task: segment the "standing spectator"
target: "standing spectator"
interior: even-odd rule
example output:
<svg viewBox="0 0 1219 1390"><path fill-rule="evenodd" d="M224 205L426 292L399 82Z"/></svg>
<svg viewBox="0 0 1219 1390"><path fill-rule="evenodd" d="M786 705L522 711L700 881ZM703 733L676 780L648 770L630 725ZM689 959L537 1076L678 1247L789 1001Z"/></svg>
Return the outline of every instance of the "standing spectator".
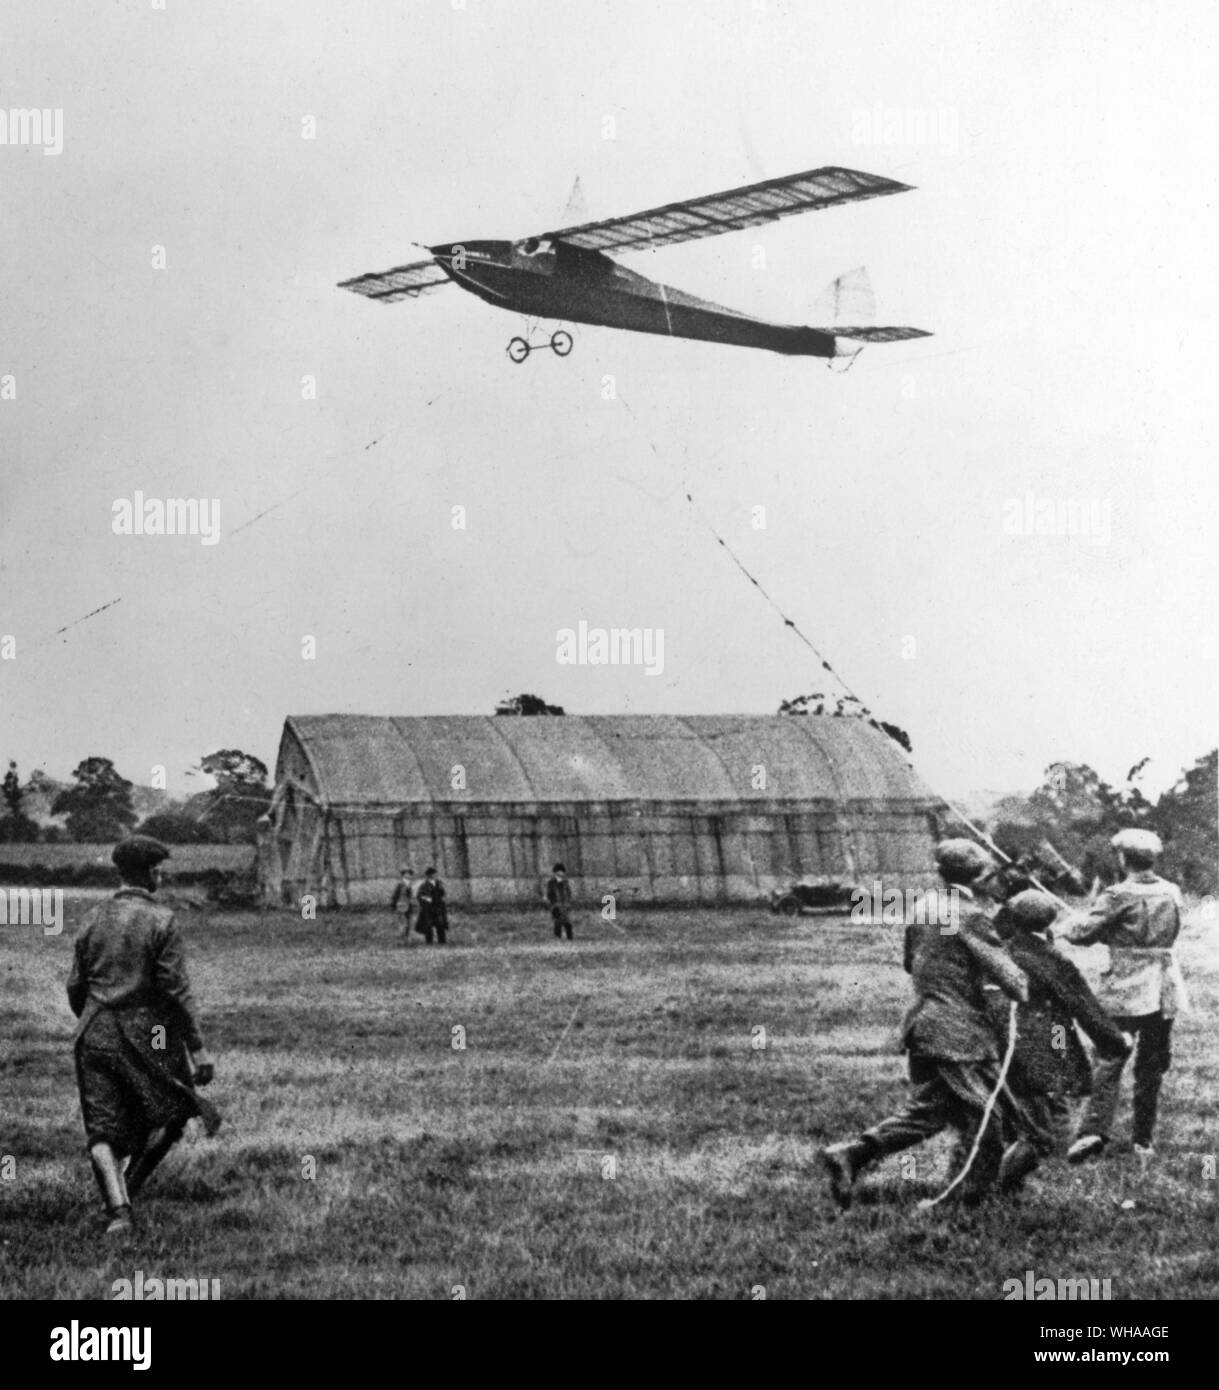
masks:
<svg viewBox="0 0 1219 1390"><path fill-rule="evenodd" d="M569 909L572 896L570 883L566 875L565 866L561 863L556 863L546 887L546 900L550 909L556 939L560 939L565 935L570 942L573 938L573 925Z"/></svg>
<svg viewBox="0 0 1219 1390"><path fill-rule="evenodd" d="M1067 930L1066 939L1081 946L1101 941L1109 947L1110 963L1096 995L1119 1029L1138 1038L1134 1056L1133 1137L1135 1152L1145 1159L1154 1155L1153 1140L1161 1083L1171 1064L1171 1036L1175 1015L1188 1010L1188 1000L1173 946L1180 931L1182 901L1179 886L1156 875L1153 868L1163 848L1158 836L1146 830L1125 829L1112 838L1125 878L1102 893L1088 913ZM1097 1060L1093 1093L1081 1123L1080 1136L1069 1150L1068 1159L1075 1164L1101 1154L1111 1140L1125 1056Z"/></svg>
<svg viewBox="0 0 1219 1390"><path fill-rule="evenodd" d="M409 944L412 920L414 915L414 906L412 886L413 875L410 867L403 867L391 899L390 910L398 914L400 923L396 939L398 945L405 946Z"/></svg>
<svg viewBox="0 0 1219 1390"><path fill-rule="evenodd" d="M418 887L416 895L419 907L419 918L416 930L422 934L428 944L432 944L434 937L441 944L445 944L448 924L445 888L433 866L426 869L424 882Z"/></svg>

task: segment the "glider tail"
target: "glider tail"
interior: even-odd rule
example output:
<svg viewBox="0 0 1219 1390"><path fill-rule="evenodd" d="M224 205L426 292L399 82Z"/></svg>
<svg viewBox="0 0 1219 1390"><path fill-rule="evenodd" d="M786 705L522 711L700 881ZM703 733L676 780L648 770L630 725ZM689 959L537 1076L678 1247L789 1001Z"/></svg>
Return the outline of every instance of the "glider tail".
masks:
<svg viewBox="0 0 1219 1390"><path fill-rule="evenodd" d="M814 324L837 331L840 324L871 326L875 320L875 298L866 267L860 266L837 277L822 292L814 304Z"/></svg>
<svg viewBox="0 0 1219 1390"><path fill-rule="evenodd" d="M876 310L875 298L866 268L861 266L839 276L829 284L818 298L814 309L817 324L835 337L835 356L852 358L868 344L888 343L932 335L926 331L908 327L874 326Z"/></svg>

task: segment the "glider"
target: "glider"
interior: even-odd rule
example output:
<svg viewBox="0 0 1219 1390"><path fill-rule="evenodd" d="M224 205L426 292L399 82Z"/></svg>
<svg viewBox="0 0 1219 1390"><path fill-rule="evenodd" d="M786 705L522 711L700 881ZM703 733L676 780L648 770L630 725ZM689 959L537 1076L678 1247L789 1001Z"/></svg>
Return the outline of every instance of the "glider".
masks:
<svg viewBox="0 0 1219 1390"><path fill-rule="evenodd" d="M876 175L838 167L825 167L615 218L545 232L516 241L476 240L429 246L430 259L346 280L338 286L385 304L411 299L453 283L494 305L526 316L764 349L788 355L851 359L864 345L931 336L919 328L870 326L871 293L856 271L833 282L824 326L799 326L768 322L651 280L623 266L606 254L648 250L765 224L788 216L910 190L910 186ZM560 357L572 351L572 335L559 328L547 342L532 344L522 337L513 337L507 351L513 362L522 363L536 348L548 346ZM856 304L858 322L839 323L843 301Z"/></svg>

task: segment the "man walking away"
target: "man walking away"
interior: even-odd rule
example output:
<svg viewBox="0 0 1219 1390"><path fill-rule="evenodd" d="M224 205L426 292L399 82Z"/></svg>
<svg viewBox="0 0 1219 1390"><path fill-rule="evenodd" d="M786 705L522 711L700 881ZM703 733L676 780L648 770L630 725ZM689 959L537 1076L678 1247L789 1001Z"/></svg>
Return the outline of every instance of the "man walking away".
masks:
<svg viewBox="0 0 1219 1390"><path fill-rule="evenodd" d="M1076 1023L1094 1043L1101 1059L1125 1059L1132 1049L1132 1039L1109 1018L1075 965L1055 949L1050 932L1060 907L1047 893L1028 889L1007 900L995 925L1006 938L1012 959L1028 978L1029 999L1018 1008L1016 1045L1008 1077L1010 1087L1034 1126L1029 1134L1017 1137L1004 1154L999 1184L1006 1191L1018 1190L1043 1157L1065 1153L1070 1136L1070 1100L1092 1092L1092 1069L1076 1028ZM1004 1008L1001 1035L1006 1037L1008 1010Z"/></svg>
<svg viewBox="0 0 1219 1390"><path fill-rule="evenodd" d="M445 944L448 924L445 887L439 879L435 867L429 866L426 870L424 882L419 886L416 894L419 907L419 919L416 930L423 934L427 943L432 945L434 935L439 944Z"/></svg>
<svg viewBox="0 0 1219 1390"><path fill-rule="evenodd" d="M1182 902L1179 886L1156 875L1153 868L1163 848L1158 836L1146 830L1125 829L1112 838L1125 879L1102 893L1090 911L1067 930L1066 939L1082 946L1100 941L1109 946L1110 962L1097 996L1120 1029L1137 1037L1134 1059L1133 1139L1135 1152L1144 1158L1152 1157L1160 1087L1171 1064L1171 1035L1175 1016L1188 1010L1188 999L1174 949L1180 931ZM1080 1134L1067 1156L1074 1164L1100 1155L1111 1141L1125 1056L1098 1060L1093 1093L1081 1123Z"/></svg>
<svg viewBox="0 0 1219 1390"><path fill-rule="evenodd" d="M396 937L397 944L404 946L409 945L411 926L414 913L414 907L412 887L412 870L408 867L403 867L391 899L390 909L399 915L399 926Z"/></svg>
<svg viewBox="0 0 1219 1390"><path fill-rule="evenodd" d="M573 938L573 925L569 909L572 897L571 888L563 863L556 863L553 867L553 875L546 885L546 900L550 908L556 939L560 939L565 935L570 942Z"/></svg>
<svg viewBox="0 0 1219 1390"><path fill-rule="evenodd" d="M844 1208L850 1205L854 1183L865 1167L883 1157L914 1146L950 1127L968 1147L978 1141L978 1153L961 1190L964 1203L974 1206L997 1177L1003 1150L1000 1114L992 1114L982 1128L987 1099L998 1089L1000 1052L983 997L983 983L992 979L1011 998L1023 1003L1028 998L1025 977L1006 954L985 908L981 884L995 869L988 855L970 840L954 839L941 842L935 852L940 875L948 890L952 925L939 926L949 915L928 910L922 923L906 927L904 962L916 995L902 1028L902 1047L907 1051L913 1098L904 1110L850 1141L831 1145L821 1153L834 1199ZM1006 1110L1015 1110L1009 1093L1003 1100Z"/></svg>
<svg viewBox="0 0 1219 1390"><path fill-rule="evenodd" d="M182 1134L189 1117L200 1115L210 1136L220 1124L219 1114L193 1090L212 1081L215 1069L204 1047L173 910L154 901L161 863L170 853L163 844L144 836L132 836L115 847L112 856L123 884L114 897L93 911L75 944L74 961L67 985L68 1002L79 1020L74 1041L77 1079L89 1155L111 1218L106 1234L119 1236L132 1230L131 1200Z"/></svg>

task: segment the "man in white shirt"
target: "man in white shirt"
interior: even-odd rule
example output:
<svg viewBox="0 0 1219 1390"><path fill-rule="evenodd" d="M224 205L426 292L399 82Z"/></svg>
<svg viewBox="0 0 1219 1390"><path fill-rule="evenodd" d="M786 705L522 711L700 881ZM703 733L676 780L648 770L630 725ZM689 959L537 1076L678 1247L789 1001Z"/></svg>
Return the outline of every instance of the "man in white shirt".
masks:
<svg viewBox="0 0 1219 1390"><path fill-rule="evenodd" d="M1110 948L1110 964L1096 995L1119 1029L1138 1038L1134 1059L1133 1138L1136 1154L1151 1157L1161 1081L1171 1064L1171 1032L1176 1015L1188 1009L1188 1000L1174 950L1181 924L1182 898L1177 885L1156 875L1153 868L1163 848L1158 836L1147 830L1129 829L1119 832L1111 842L1118 854L1125 879L1103 892L1089 912L1068 929L1065 939L1080 945L1102 942ZM1096 1058L1093 1091L1081 1123L1080 1135L1068 1152L1069 1162L1078 1163L1101 1154L1111 1139L1125 1057Z"/></svg>

